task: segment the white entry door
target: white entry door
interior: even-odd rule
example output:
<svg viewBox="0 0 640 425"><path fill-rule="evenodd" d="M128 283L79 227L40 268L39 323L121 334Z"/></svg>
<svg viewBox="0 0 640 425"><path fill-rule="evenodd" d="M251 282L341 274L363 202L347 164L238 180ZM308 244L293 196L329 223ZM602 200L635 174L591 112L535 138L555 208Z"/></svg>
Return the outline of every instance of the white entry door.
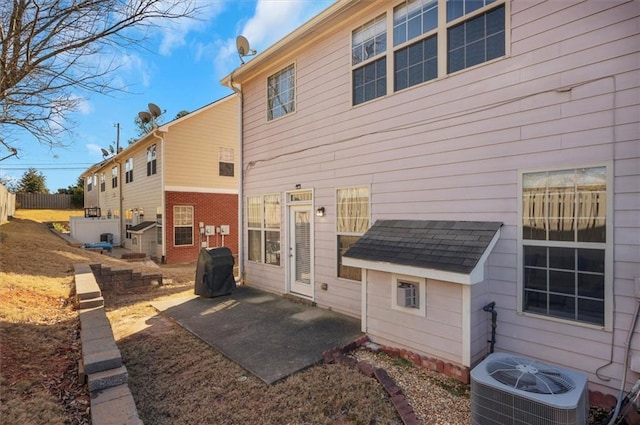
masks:
<svg viewBox="0 0 640 425"><path fill-rule="evenodd" d="M289 239L288 243L289 251L289 287L291 292L297 294L307 297L313 298L312 259L312 207L309 205L289 206Z"/></svg>

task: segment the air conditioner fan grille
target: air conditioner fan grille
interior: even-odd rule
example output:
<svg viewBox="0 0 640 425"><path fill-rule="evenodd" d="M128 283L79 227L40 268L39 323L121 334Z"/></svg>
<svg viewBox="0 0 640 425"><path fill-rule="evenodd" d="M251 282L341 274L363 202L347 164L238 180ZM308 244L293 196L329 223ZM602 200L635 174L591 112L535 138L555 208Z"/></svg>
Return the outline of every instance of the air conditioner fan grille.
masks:
<svg viewBox="0 0 640 425"><path fill-rule="evenodd" d="M562 394L570 391L574 389L575 385L571 379L565 374L558 370L543 363L534 360L516 357L509 357L502 359L495 360L487 363L486 368L488 374L498 381L513 388L532 393L545 394Z"/></svg>

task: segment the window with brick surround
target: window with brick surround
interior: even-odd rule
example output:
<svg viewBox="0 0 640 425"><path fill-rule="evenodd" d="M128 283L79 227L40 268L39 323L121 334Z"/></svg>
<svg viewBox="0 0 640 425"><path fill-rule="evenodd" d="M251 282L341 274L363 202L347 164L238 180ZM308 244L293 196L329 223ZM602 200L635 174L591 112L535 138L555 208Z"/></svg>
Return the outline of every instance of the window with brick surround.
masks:
<svg viewBox="0 0 640 425"><path fill-rule="evenodd" d="M173 213L174 237L174 246L188 246L193 245L194 241L193 231L194 229L194 210L193 206L173 206Z"/></svg>

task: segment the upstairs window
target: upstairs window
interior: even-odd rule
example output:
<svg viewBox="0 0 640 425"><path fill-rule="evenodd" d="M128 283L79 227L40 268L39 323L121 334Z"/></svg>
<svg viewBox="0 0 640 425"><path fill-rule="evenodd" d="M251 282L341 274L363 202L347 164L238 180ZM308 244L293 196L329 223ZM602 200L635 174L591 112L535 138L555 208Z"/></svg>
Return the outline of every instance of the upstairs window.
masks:
<svg viewBox="0 0 640 425"><path fill-rule="evenodd" d="M352 101L354 106L377 98L386 95L387 75L386 69L387 61L385 54L387 43L386 14L382 14L352 32L352 74L353 86Z"/></svg>
<svg viewBox="0 0 640 425"><path fill-rule="evenodd" d="M132 158L128 158L125 163L125 183L129 183L133 182L133 164L134 166L133 160L133 156Z"/></svg>
<svg viewBox="0 0 640 425"><path fill-rule="evenodd" d="M385 95L390 91L400 91L501 57L507 55L508 4L507 0L403 0L385 13L352 31L352 104L357 105ZM387 72L393 72L392 82L387 77ZM387 25L392 26L392 30L387 31ZM393 46L389 53L386 46ZM392 20L386 17L392 12Z"/></svg>
<svg viewBox="0 0 640 425"><path fill-rule="evenodd" d="M270 121L288 114L295 111L295 66L292 64L268 78L268 87L267 100L268 98L267 119Z"/></svg>
<svg viewBox="0 0 640 425"><path fill-rule="evenodd" d="M447 29L447 42L448 61L447 68L449 74L505 55L505 6L501 5L486 12L463 21ZM448 23L477 9L484 6L483 1L459 0L447 0L447 7ZM487 5L494 0L483 0Z"/></svg>
<svg viewBox="0 0 640 425"><path fill-rule="evenodd" d="M234 177L234 149L226 147L219 147L219 175L223 176Z"/></svg>
<svg viewBox="0 0 640 425"><path fill-rule="evenodd" d="M612 264L611 255L609 206L611 201L607 185L607 168L604 166L528 173L522 175L521 191L522 201L521 233L522 237L521 265L522 299L521 311L601 326L607 321L607 305L612 296L610 277Z"/></svg>
<svg viewBox="0 0 640 425"><path fill-rule="evenodd" d="M111 180L112 188L117 188L118 184L118 167L116 166L111 169Z"/></svg>
<svg viewBox="0 0 640 425"><path fill-rule="evenodd" d="M148 148L147 149L147 176L155 175L157 170L156 148L156 144L154 144Z"/></svg>
<svg viewBox="0 0 640 425"><path fill-rule="evenodd" d="M394 90L397 91L438 77L437 35L438 19L438 0L408 0L394 9L394 48L400 46L394 53ZM412 43L407 45L407 41Z"/></svg>
<svg viewBox="0 0 640 425"><path fill-rule="evenodd" d="M87 191L92 191L93 189L94 184L93 183L93 176L92 176L87 179Z"/></svg>
<svg viewBox="0 0 640 425"><path fill-rule="evenodd" d="M106 190L106 177L105 173L101 173L100 178L100 191L103 192Z"/></svg>

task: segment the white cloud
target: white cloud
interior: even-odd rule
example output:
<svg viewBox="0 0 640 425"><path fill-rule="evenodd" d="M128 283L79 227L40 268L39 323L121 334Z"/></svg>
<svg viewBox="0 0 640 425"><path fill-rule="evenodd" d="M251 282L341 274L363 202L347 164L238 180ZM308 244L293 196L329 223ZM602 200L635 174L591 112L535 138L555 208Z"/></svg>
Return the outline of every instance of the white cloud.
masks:
<svg viewBox="0 0 640 425"><path fill-rule="evenodd" d="M251 47L259 53L267 48L300 26L335 2L334 0L257 0L254 15L248 18L242 26L237 35L243 35L249 40ZM235 37L225 40L219 40L215 46L217 53L214 61L217 73L221 78L239 65ZM251 59L245 57L245 61Z"/></svg>
<svg viewBox="0 0 640 425"><path fill-rule="evenodd" d="M162 38L159 48L160 54L167 56L176 48L186 44L185 39L190 32L203 30L216 16L220 14L224 7L224 2L213 2L206 0L196 0L195 5L198 9L196 18L185 18L166 20L163 21L160 27ZM184 2L185 5L190 2ZM176 14L180 11L174 11Z"/></svg>
<svg viewBox="0 0 640 425"><path fill-rule="evenodd" d="M102 157L102 150L101 152L102 147L96 144L90 143L91 144L86 144L85 146L88 152L91 157Z"/></svg>

